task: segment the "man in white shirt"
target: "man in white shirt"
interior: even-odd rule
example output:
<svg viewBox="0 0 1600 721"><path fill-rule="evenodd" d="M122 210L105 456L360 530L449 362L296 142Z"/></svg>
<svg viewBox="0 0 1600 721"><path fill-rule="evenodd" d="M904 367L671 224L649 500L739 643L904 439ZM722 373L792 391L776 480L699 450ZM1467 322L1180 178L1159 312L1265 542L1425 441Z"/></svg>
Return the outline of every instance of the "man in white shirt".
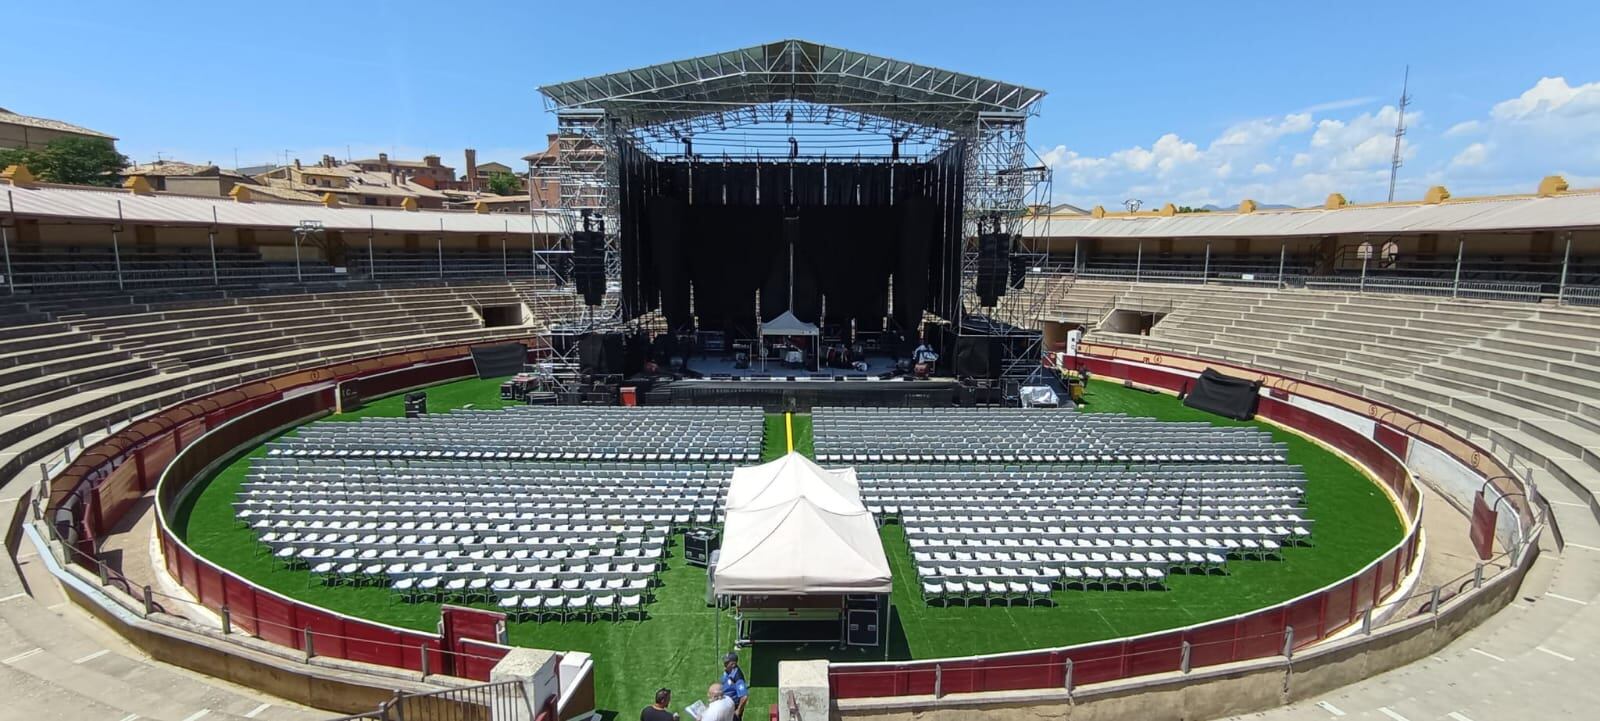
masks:
<svg viewBox="0 0 1600 721"><path fill-rule="evenodd" d="M734 717L734 701L724 696L721 684L717 683L710 686L708 690L708 702L706 708L699 717L699 721L732 721Z"/></svg>

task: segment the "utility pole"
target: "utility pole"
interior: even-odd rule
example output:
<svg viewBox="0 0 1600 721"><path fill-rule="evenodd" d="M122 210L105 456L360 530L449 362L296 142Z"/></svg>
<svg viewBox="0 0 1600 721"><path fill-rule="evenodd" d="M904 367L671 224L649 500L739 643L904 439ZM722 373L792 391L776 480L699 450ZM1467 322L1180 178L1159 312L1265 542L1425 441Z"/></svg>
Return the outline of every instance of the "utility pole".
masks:
<svg viewBox="0 0 1600 721"><path fill-rule="evenodd" d="M1394 143L1388 193L1388 202L1394 202L1395 189L1398 170L1402 165L1402 139L1405 134L1405 112L1412 99L1408 93L1409 75L1409 65L1406 65L1401 96L1398 105L1398 115L1396 128L1394 134Z"/></svg>

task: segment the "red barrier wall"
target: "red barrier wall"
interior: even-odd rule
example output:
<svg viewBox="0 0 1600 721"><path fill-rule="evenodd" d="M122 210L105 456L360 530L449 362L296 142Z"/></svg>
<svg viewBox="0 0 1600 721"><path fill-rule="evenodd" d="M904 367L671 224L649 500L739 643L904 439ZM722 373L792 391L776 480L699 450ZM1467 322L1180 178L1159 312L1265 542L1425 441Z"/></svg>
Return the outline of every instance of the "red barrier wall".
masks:
<svg viewBox="0 0 1600 721"><path fill-rule="evenodd" d="M1284 603L1231 618L1177 630L1056 650L892 664L832 664L830 682L834 699L932 694L932 677L939 675L941 694L1020 689L1063 688L1070 665L1073 686L1179 670L1185 641L1190 645L1190 667L1200 667L1283 654L1287 642L1295 649L1320 641L1358 621L1382 598L1392 592L1414 562L1419 533L1420 494L1400 458L1410 437L1380 422L1373 438L1290 402L1293 389L1277 388L1261 400L1257 415L1321 440L1356 459L1397 496L1410 528L1401 542L1350 579ZM1092 356L1078 356L1077 363L1100 377L1131 380L1139 384L1177 392L1193 380L1183 372ZM1146 362L1160 364L1159 355Z"/></svg>
<svg viewBox="0 0 1600 721"><path fill-rule="evenodd" d="M204 396L168 409L133 424L84 451L50 483L52 505L74 494L85 498L85 510L78 519L80 536L92 540L117 523L145 490L156 486L161 542L167 572L204 605L216 611L227 607L233 630L303 652L306 629L311 630L314 654L420 671L427 653L429 670L437 672L447 668L438 635L397 628L324 610L263 589L197 556L173 536L165 521L187 486L209 463L226 458L261 433L308 419L333 407L334 382L361 379L365 396L371 398L387 392L472 375L473 369L467 344L413 351L290 373ZM476 642L469 651L454 655L456 672L481 681L508 648Z"/></svg>

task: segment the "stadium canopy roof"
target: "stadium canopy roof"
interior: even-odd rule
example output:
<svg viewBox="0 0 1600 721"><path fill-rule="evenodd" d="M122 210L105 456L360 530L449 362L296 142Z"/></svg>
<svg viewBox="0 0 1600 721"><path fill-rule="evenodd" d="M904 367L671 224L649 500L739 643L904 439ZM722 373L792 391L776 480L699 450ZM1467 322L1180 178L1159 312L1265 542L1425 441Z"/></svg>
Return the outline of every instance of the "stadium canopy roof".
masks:
<svg viewBox="0 0 1600 721"><path fill-rule="evenodd" d="M320 221L327 230L421 233L474 233L555 234L560 232L559 219L545 214L479 213L463 211L417 210L350 205L331 208L320 204L264 201L238 202L230 198L181 195L166 193L134 194L127 190L40 184L27 187L0 185L0 218L12 216L71 222L121 222L176 226L225 226L293 229L303 221Z"/></svg>
<svg viewBox="0 0 1600 721"><path fill-rule="evenodd" d="M1454 199L1436 203L1419 202L1304 209L1262 210L1247 213L1107 214L1101 217L1075 215L1037 216L1023 220L1020 232L1027 237L1097 238L1266 237L1320 236L1354 234L1404 234L1446 232L1481 232L1600 227L1600 192L1586 191L1541 196L1512 196Z"/></svg>
<svg viewBox="0 0 1600 721"><path fill-rule="evenodd" d="M540 87L551 110L588 109L603 110L630 127L677 123L742 107L792 101L798 101L840 108L893 121L952 130L970 126L981 112L1031 113L1045 92L1008 83L802 40L792 39Z"/></svg>

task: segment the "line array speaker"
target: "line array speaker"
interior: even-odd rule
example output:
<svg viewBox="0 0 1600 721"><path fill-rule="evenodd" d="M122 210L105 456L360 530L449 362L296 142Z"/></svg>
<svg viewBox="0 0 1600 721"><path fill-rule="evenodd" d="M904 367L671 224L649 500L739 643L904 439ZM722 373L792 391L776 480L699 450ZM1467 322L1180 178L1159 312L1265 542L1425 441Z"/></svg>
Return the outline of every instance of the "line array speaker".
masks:
<svg viewBox="0 0 1600 721"><path fill-rule="evenodd" d="M976 291L983 307L993 307L1000 296L1005 294L1008 273L1010 272L1010 236L1002 233L986 233L979 236L979 252L976 283Z"/></svg>
<svg viewBox="0 0 1600 721"><path fill-rule="evenodd" d="M601 305L606 288L604 263L605 245L603 232L584 230L573 233L573 277L576 288L583 297L586 305L593 307Z"/></svg>

